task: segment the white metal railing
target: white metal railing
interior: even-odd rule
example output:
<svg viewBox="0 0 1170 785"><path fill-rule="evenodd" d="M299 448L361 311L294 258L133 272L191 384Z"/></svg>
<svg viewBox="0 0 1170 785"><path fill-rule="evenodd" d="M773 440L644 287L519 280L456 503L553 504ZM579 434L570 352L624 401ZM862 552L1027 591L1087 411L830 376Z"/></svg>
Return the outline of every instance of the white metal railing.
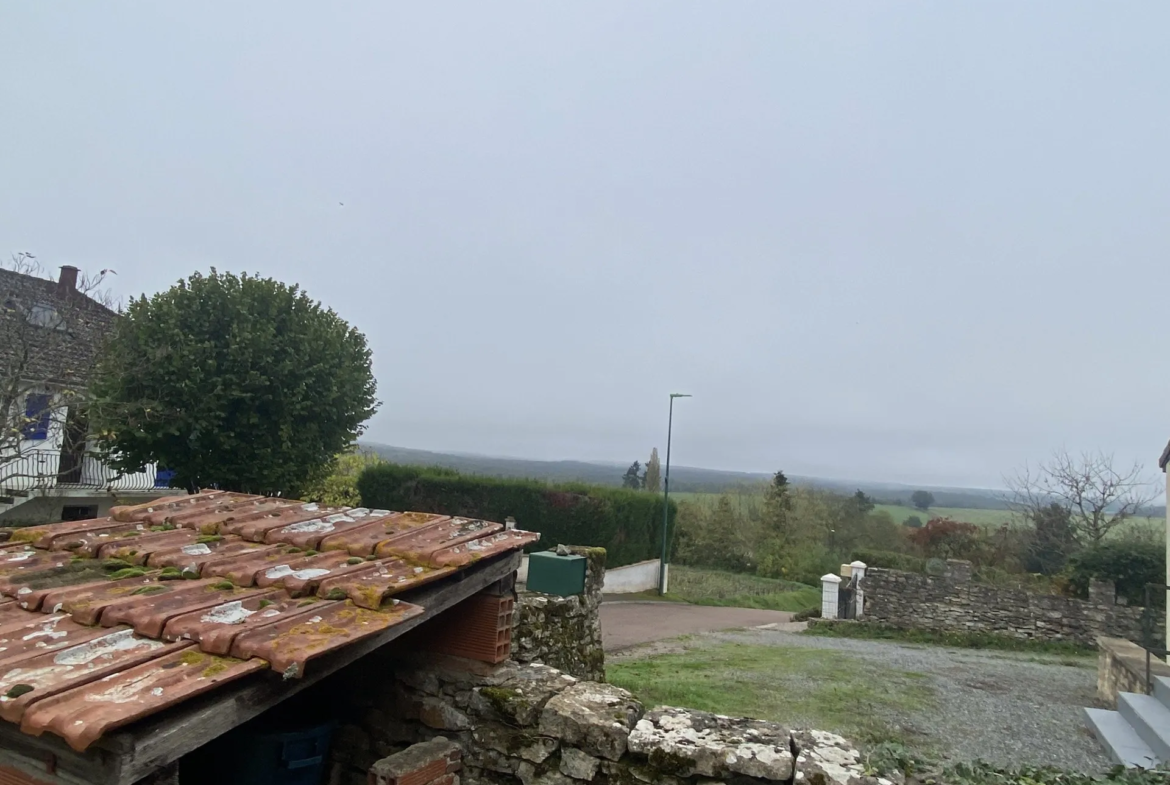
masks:
<svg viewBox="0 0 1170 785"><path fill-rule="evenodd" d="M121 474L96 457L88 454L63 455L61 450L26 450L19 455L11 457L0 456L0 492L46 490L59 487L73 489L77 488L122 491L146 491L167 486L168 473L162 473L161 481L156 465L150 464L139 472Z"/></svg>

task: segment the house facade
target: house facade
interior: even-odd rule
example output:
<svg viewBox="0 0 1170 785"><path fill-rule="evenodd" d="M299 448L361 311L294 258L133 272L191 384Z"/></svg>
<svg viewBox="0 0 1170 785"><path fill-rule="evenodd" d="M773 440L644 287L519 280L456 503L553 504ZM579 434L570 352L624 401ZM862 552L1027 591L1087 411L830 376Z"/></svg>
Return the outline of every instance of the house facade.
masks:
<svg viewBox="0 0 1170 785"><path fill-rule="evenodd" d="M71 266L62 267L57 282L38 276L31 265L19 270L0 269L0 412L4 412L0 436L0 525L86 519L106 515L112 505L142 502L165 494L169 476L152 465L132 474L120 474L98 458L84 414L85 388L104 340L108 337L119 315L93 296L93 287Z"/></svg>

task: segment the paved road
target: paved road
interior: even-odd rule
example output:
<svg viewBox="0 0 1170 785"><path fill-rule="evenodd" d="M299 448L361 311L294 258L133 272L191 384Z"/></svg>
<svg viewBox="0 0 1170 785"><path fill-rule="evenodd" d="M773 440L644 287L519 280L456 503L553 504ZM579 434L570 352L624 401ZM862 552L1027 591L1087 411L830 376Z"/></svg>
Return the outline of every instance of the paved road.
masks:
<svg viewBox="0 0 1170 785"><path fill-rule="evenodd" d="M603 646L606 651L616 651L640 644L697 633L757 626L790 621L793 614L779 611L702 606L663 602L610 602L602 602L600 610L602 628Z"/></svg>

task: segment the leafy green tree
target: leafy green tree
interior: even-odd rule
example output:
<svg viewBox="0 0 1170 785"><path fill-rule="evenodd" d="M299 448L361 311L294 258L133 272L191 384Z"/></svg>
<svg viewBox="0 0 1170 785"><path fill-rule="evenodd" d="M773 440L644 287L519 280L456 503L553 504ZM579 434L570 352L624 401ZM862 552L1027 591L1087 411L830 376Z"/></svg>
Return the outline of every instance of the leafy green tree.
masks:
<svg viewBox="0 0 1170 785"><path fill-rule="evenodd" d="M623 476L622 487L635 490L643 488L644 479L641 472L641 462L635 461L627 470Z"/></svg>
<svg viewBox="0 0 1170 785"><path fill-rule="evenodd" d="M911 502L916 509L925 512L935 503L935 498L931 492L921 490L917 490L910 497Z"/></svg>
<svg viewBox="0 0 1170 785"><path fill-rule="evenodd" d="M909 515L903 522L903 526L916 529L923 527L923 521L917 515Z"/></svg>
<svg viewBox="0 0 1170 785"><path fill-rule="evenodd" d="M386 461L376 454L354 447L337 456L327 474L309 483L300 495L305 500L333 506L361 506L361 497L356 480L367 467L382 464Z"/></svg>
<svg viewBox="0 0 1170 785"><path fill-rule="evenodd" d="M263 493L295 495L324 473L336 456L354 441L378 406L370 352L363 334L299 289L270 279L216 272L196 274L163 292L131 302L119 323L93 382L99 441L118 470L135 471L151 461L175 471L174 486L191 488L208 487Z"/></svg>
<svg viewBox="0 0 1170 785"><path fill-rule="evenodd" d="M657 449L653 448L650 458L646 466L644 477L644 486L646 490L655 493L661 492L661 468Z"/></svg>
<svg viewBox="0 0 1170 785"><path fill-rule="evenodd" d="M1060 503L1054 502L1045 507L1039 507L1029 513L1034 529L1026 550L1025 567L1030 572L1048 575L1056 574L1063 568L1068 560L1078 549L1071 511Z"/></svg>

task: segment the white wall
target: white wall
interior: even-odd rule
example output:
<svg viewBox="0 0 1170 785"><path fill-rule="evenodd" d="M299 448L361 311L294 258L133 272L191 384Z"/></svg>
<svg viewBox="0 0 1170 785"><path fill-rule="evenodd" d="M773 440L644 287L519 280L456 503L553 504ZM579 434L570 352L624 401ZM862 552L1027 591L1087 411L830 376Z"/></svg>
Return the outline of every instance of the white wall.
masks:
<svg viewBox="0 0 1170 785"><path fill-rule="evenodd" d="M659 571L659 560L649 560L634 564L606 570L603 586L603 593L610 594L636 593L658 589Z"/></svg>

